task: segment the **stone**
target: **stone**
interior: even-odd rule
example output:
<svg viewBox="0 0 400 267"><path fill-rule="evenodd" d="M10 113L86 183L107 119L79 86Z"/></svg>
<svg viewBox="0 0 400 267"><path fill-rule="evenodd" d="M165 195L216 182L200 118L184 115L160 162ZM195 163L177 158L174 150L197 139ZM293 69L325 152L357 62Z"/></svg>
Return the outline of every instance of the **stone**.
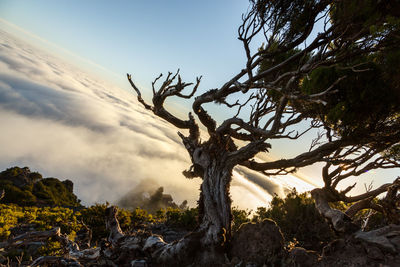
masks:
<svg viewBox="0 0 400 267"><path fill-rule="evenodd" d="M377 247L373 246L367 246L366 248L367 256L372 259L375 260L384 260L384 255L381 250Z"/></svg>
<svg viewBox="0 0 400 267"><path fill-rule="evenodd" d="M131 267L146 267L148 266L146 261L144 260L134 260L132 261L131 262Z"/></svg>
<svg viewBox="0 0 400 267"><path fill-rule="evenodd" d="M322 255L317 266L358 266L362 267L389 266L400 266L400 253L392 253L379 244L375 244L368 240L365 241L359 238L356 234L355 237L350 237L338 240L332 242L324 248ZM373 231L385 230L378 229Z"/></svg>
<svg viewBox="0 0 400 267"><path fill-rule="evenodd" d="M296 247L291 250L289 255L291 262L295 264L295 266L302 267L309 267L316 266L318 261L319 256L317 252L304 249L300 247Z"/></svg>
<svg viewBox="0 0 400 267"><path fill-rule="evenodd" d="M261 266L265 263L274 264L272 263L282 257L284 250L284 239L279 227L278 227L274 221L266 219L258 223L248 223L242 224L238 230L233 236L231 244L231 257L237 257L241 260L250 263L254 263Z"/></svg>

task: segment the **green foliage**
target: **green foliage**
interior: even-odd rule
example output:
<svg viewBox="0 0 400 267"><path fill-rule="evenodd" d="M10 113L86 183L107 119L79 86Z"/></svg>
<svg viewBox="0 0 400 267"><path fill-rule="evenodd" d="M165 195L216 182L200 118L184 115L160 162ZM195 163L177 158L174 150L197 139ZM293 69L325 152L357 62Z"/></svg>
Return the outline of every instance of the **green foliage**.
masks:
<svg viewBox="0 0 400 267"><path fill-rule="evenodd" d="M384 152L384 156L388 158L390 158L396 161L400 161L400 144L397 144L393 146L388 150Z"/></svg>
<svg viewBox="0 0 400 267"><path fill-rule="evenodd" d="M11 234L10 229L16 225L17 225L19 219L24 217L24 213L21 208L15 205L10 205L0 204L0 239L5 239Z"/></svg>
<svg viewBox="0 0 400 267"><path fill-rule="evenodd" d="M42 178L42 174L35 172L31 172L28 167L21 168L17 167L12 167L0 173L0 190L4 189L5 195L1 202L6 203L13 203L22 206L54 206L77 207L81 207L80 201L74 193L73 195L73 183L68 180L62 182L55 178Z"/></svg>
<svg viewBox="0 0 400 267"><path fill-rule="evenodd" d="M13 204L0 204L0 240L4 240L10 237L11 233L15 230L14 234L21 234L19 228L27 225L37 231L49 230L57 226L60 227L62 233L67 234L69 237L74 238L76 232L80 230L82 227L81 223L77 220L77 216L79 216L79 212L75 212L69 208L57 207L23 207ZM24 253L24 258L35 257L43 255L61 255L61 247L58 242L50 240L51 241L36 250L20 248L16 250L11 250L6 252L5 256L11 259L16 259Z"/></svg>
<svg viewBox="0 0 400 267"><path fill-rule="evenodd" d="M189 230L193 230L196 226L198 222L198 209L196 208L185 209L171 208L171 207L166 209L166 224L170 226L182 228Z"/></svg>
<svg viewBox="0 0 400 267"><path fill-rule="evenodd" d="M76 207L80 206L80 202L78 199L69 189L64 183L55 178L46 178L34 184L33 189L33 193L39 198L46 200L51 205Z"/></svg>
<svg viewBox="0 0 400 267"><path fill-rule="evenodd" d="M132 211L131 219L133 227L136 227L146 223L153 222L154 222L154 220L153 215L148 213L145 209L137 208L136 209ZM158 212L160 216L161 216L160 212Z"/></svg>
<svg viewBox="0 0 400 267"><path fill-rule="evenodd" d="M269 69L293 56L301 50L297 49L292 49L285 52L277 53L279 47L278 49L278 44L279 43L275 42L268 47L268 49L260 48L260 52L261 51L272 54L277 52L276 56L262 61L259 67L259 72L261 72ZM283 73L296 70L297 67L300 61L304 61L308 59L303 57L289 63L282 68L277 71L272 72L263 79L268 81L272 81L279 77ZM289 79L283 79L279 85L285 84ZM277 91L272 91L275 92Z"/></svg>
<svg viewBox="0 0 400 267"><path fill-rule="evenodd" d="M317 118L342 136L359 136L363 134L382 133L385 126L395 128L395 123L399 124L400 104L400 49L398 49L400 38L400 18L397 11L400 7L400 1L355 0L334 2L329 7L330 22L333 28L331 43L328 43L329 61L325 62L309 73L300 73L296 76L289 75L273 85L286 92L291 91L299 98L290 100L289 104L306 117ZM318 8L326 8L325 4L314 1L284 1L257 1L259 12L268 17L268 26L273 26L276 32L266 45L259 50L264 53L264 59L259 66L259 73L269 71L264 77L268 94L272 101L277 102L283 93L268 87L268 83L273 81L282 74L296 71L307 62L318 62L315 52L304 53L304 56L294 58L282 67L276 67L302 50L300 46L285 46L306 32L314 24L314 15L323 11ZM329 92L318 102L309 102L307 95L325 92L328 88Z"/></svg>
<svg viewBox="0 0 400 267"><path fill-rule="evenodd" d="M0 191L2 188L5 192L5 196L2 200L3 203L13 203L18 204L24 206L28 206L33 205L35 204L37 200L36 196L32 194L33 193L29 190L24 190L12 185L12 182L5 180L0 180Z"/></svg>
<svg viewBox="0 0 400 267"><path fill-rule="evenodd" d="M90 207L80 210L80 213L78 217L79 220L84 222L92 231L92 242L99 242L102 238L106 238L108 234L105 223L105 211L110 204L106 203L104 204L96 204ZM118 209L118 218L120 226L123 231L128 231L131 229L133 216L131 212L127 210L123 209Z"/></svg>
<svg viewBox="0 0 400 267"><path fill-rule="evenodd" d="M350 1L338 1L333 4L330 14L332 24L337 25L337 29L334 30L341 33L343 37L350 36L357 32L364 29L365 30L372 34L377 34L382 33L394 24L393 19L395 17L399 17L397 11L400 6L398 1L387 1L365 0L354 0Z"/></svg>
<svg viewBox="0 0 400 267"><path fill-rule="evenodd" d="M35 223L39 230L48 230L56 226L60 227L61 232L69 235L76 232L80 230L82 226L78 219L80 212L75 212L69 208L58 207L50 208L51 207L36 208L24 207L23 209L26 211L35 211L35 213L29 216L36 216L36 218L29 223Z"/></svg>
<svg viewBox="0 0 400 267"><path fill-rule="evenodd" d="M334 238L334 234L329 226L318 212L315 207L313 199L306 193L298 194L294 188L284 199L275 196L271 202L271 207L267 209L263 207L259 207L253 216L252 221L257 222L267 218L274 220L280 228L285 238L288 243L296 244L307 249L322 249L323 245L330 241Z"/></svg>
<svg viewBox="0 0 400 267"><path fill-rule="evenodd" d="M31 181L34 181L42 179L42 175L40 173L36 172L31 172L28 167L21 168L16 166L7 169L4 171L0 173L0 179L9 179L16 178L22 176L27 176L25 177Z"/></svg>
<svg viewBox="0 0 400 267"><path fill-rule="evenodd" d="M106 237L108 233L105 226L105 211L108 206L108 203L104 204L96 204L92 206L82 210L80 212L81 215L80 218L92 231L92 238L94 242L98 241L102 238Z"/></svg>
<svg viewBox="0 0 400 267"><path fill-rule="evenodd" d="M243 223L251 222L249 217L251 213L251 211L247 210L241 210L237 207L233 206L231 210L232 216L232 233L236 232Z"/></svg>
<svg viewBox="0 0 400 267"><path fill-rule="evenodd" d="M400 19L396 10L400 7L400 3L395 1L355 0L353 1L341 1L333 3L330 15L331 21L340 37L331 44L332 49L342 40L356 34L362 34L363 38L359 37L362 41L348 45L344 51L332 57L342 57L341 63L326 67L320 67L311 72L302 80L301 87L303 93L308 94L320 93L333 86L332 91L337 91L325 98L326 105L319 104L296 106L299 110L313 117L319 118L343 136L356 135L363 131L372 132L382 131L383 126L388 125L392 126L398 119L400 112L400 51L395 44L399 41ZM367 53L360 52L365 44L374 44L377 49ZM337 84L338 79L343 79Z"/></svg>
<svg viewBox="0 0 400 267"><path fill-rule="evenodd" d="M399 93L393 87L399 85L394 85L392 79L384 76L396 77L400 75L400 70L392 73L388 71L391 67L385 62L381 62L378 55L374 55L360 63L360 68L367 71L355 72L351 69L344 66L320 67L315 70L306 78L301 83L302 91L306 94L313 94L323 92L334 84L337 91L333 97L326 97L326 104L313 104L298 106L296 107L312 117L317 117L328 124L342 135L358 134L361 131L369 130L374 131L386 123L388 118L396 116L400 111L398 104ZM392 53L391 57L399 57L395 60L400 60L399 53ZM338 83L336 81L342 77L347 77Z"/></svg>
<svg viewBox="0 0 400 267"><path fill-rule="evenodd" d="M59 207L23 207L13 204L0 204L0 240L7 239L11 233L11 228L28 224L33 226L35 230L39 231L48 230L58 226L63 234L66 234L73 240L77 232L83 228L83 223L92 230L92 242L99 242L102 238L106 238L108 234L105 224L105 211L109 204L96 204L88 208L81 209L80 211L75 211L69 208ZM128 232L133 228L149 223L165 223L170 226L191 230L197 225L198 210L194 208L184 210L171 208L159 210L155 215L150 214L145 210L137 208L133 211L123 209L119 209L118 214L118 218L121 228L124 232Z"/></svg>
<svg viewBox="0 0 400 267"><path fill-rule="evenodd" d="M268 21L265 23L270 27L274 27L275 34L280 40L282 46L289 42L292 42L298 39L313 26L314 18L315 15L322 11L323 6L315 3L318 1L290 0L284 0L276 1L262 0L257 2L257 6L259 15Z"/></svg>
<svg viewBox="0 0 400 267"><path fill-rule="evenodd" d="M6 205L8 204L0 204L0 239L6 239L11 234L10 229L19 225L29 224L34 226L35 230L39 231L52 229L57 226L60 227L62 233L69 235L80 230L82 226L77 219L80 214L79 212L75 212L69 208L57 207L52 208L48 207L39 208L37 207L20 207L14 204Z"/></svg>
<svg viewBox="0 0 400 267"><path fill-rule="evenodd" d="M266 82L271 82L276 80L280 76L284 73L296 70L299 64L303 64L309 59L309 55L302 56L290 61L290 62L283 67L278 69L279 70L271 71L270 69L284 61L290 58L302 50L296 48L288 50L284 52L279 51L280 48L278 42L274 42L268 46L268 48L261 47L259 50L267 54L275 54L275 57L269 57L261 62L259 66L258 72L260 73L267 70L271 72L263 77ZM277 103L282 95L282 93L272 89L267 91L267 96ZM285 86L288 82L291 77L287 77L280 80L281 81L274 86ZM297 88L300 81L300 76L295 81L291 82L293 87ZM290 90L291 88L287 88Z"/></svg>
<svg viewBox="0 0 400 267"><path fill-rule="evenodd" d="M51 241L46 242L46 244L42 246L38 249L38 254L42 256L62 256L63 254L63 249L61 243L57 241L49 240Z"/></svg>

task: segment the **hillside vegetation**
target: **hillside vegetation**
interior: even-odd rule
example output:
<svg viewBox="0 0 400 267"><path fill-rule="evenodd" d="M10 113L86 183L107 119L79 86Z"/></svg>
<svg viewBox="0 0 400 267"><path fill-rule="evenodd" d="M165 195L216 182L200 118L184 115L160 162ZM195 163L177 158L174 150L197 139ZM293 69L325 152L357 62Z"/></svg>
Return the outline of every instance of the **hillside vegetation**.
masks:
<svg viewBox="0 0 400 267"><path fill-rule="evenodd" d="M109 232L106 227L106 220L109 203L97 204L84 208L77 197L73 192L73 183L68 180L62 182L56 178L43 178L40 173L32 172L27 168L12 167L0 173L0 190L4 189L4 196L0 201L0 264L23 262L27 264L40 256L53 256L62 257L66 252L64 245L59 239L52 237L40 242L33 242L15 246L10 246L13 240L22 234L40 231L50 231L56 227L60 228L61 233L69 240L78 244L81 249L105 246L108 242ZM243 223L261 223L266 219L272 219L279 226L285 240L285 246L289 251L295 247L300 247L321 252L326 245L337 237L315 208L314 202L309 193L298 194L294 188L285 198L274 197L269 208L259 207L254 212L249 210L242 210L237 207L232 207L232 214L233 218L232 227L234 234L239 231ZM198 208L190 208L185 205L177 206L170 195L164 196L162 188L158 188L147 199L141 199L140 204L144 207L155 207L155 203L163 203L164 207L156 210L130 206L130 209L118 208L117 218L123 233L130 234L152 232L162 235L164 239L169 242L179 239L198 226ZM371 230L375 226L384 224L382 217L370 216L371 224L367 227ZM346 205L338 203L336 208L346 210ZM365 214L359 213L360 223ZM168 202L162 201L168 198ZM128 202L132 204L137 202Z"/></svg>
<svg viewBox="0 0 400 267"><path fill-rule="evenodd" d="M72 181L68 180L61 181L56 178L43 178L41 174L37 172L31 172L28 167L21 168L19 167L12 167L0 173L0 191L4 190L6 193L1 203L13 203L22 206L36 206L40 207L49 206L58 206L81 207L80 201L73 192L73 185Z"/></svg>

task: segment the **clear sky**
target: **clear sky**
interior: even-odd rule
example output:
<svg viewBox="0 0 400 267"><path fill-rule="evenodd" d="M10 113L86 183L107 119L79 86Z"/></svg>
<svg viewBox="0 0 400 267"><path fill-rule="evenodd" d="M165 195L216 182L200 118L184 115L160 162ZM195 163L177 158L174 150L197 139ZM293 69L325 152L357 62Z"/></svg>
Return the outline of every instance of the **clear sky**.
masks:
<svg viewBox="0 0 400 267"><path fill-rule="evenodd" d="M128 85L125 80L125 72L131 72L139 84L146 86L161 72L174 71L179 67L184 78L189 81L199 75L203 75L202 89L217 87L242 68L244 60L244 54L240 43L237 39L237 28L241 21L241 14L247 10L248 4L247 0L191 1L178 0L164 1L97 1L91 0L85 1L45 0L29 1L1 0L0 5L0 14L1 18L69 51L107 69L115 75L108 76L125 89Z"/></svg>

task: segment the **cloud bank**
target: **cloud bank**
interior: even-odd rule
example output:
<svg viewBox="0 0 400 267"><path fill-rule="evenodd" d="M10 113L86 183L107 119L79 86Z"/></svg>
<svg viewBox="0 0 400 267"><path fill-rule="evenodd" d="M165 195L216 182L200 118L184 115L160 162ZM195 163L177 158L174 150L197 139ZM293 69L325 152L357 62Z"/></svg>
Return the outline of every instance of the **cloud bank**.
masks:
<svg viewBox="0 0 400 267"><path fill-rule="evenodd" d="M84 204L109 201L114 202L127 192L146 179L156 180L155 188L161 186L179 202L187 199L192 207L198 197L199 180L187 180L180 172L190 166L189 157L173 127L148 112L138 104L133 94L110 85L20 40L1 30L0 56L0 122L2 126L0 134L0 166L1 170L15 165L28 166L33 170L41 172L45 176L53 176L62 179L71 179L75 184L75 191ZM243 168L238 168L234 173L231 191L235 204L245 208L254 208L259 205L265 205L274 193L282 196L289 185L269 179Z"/></svg>

